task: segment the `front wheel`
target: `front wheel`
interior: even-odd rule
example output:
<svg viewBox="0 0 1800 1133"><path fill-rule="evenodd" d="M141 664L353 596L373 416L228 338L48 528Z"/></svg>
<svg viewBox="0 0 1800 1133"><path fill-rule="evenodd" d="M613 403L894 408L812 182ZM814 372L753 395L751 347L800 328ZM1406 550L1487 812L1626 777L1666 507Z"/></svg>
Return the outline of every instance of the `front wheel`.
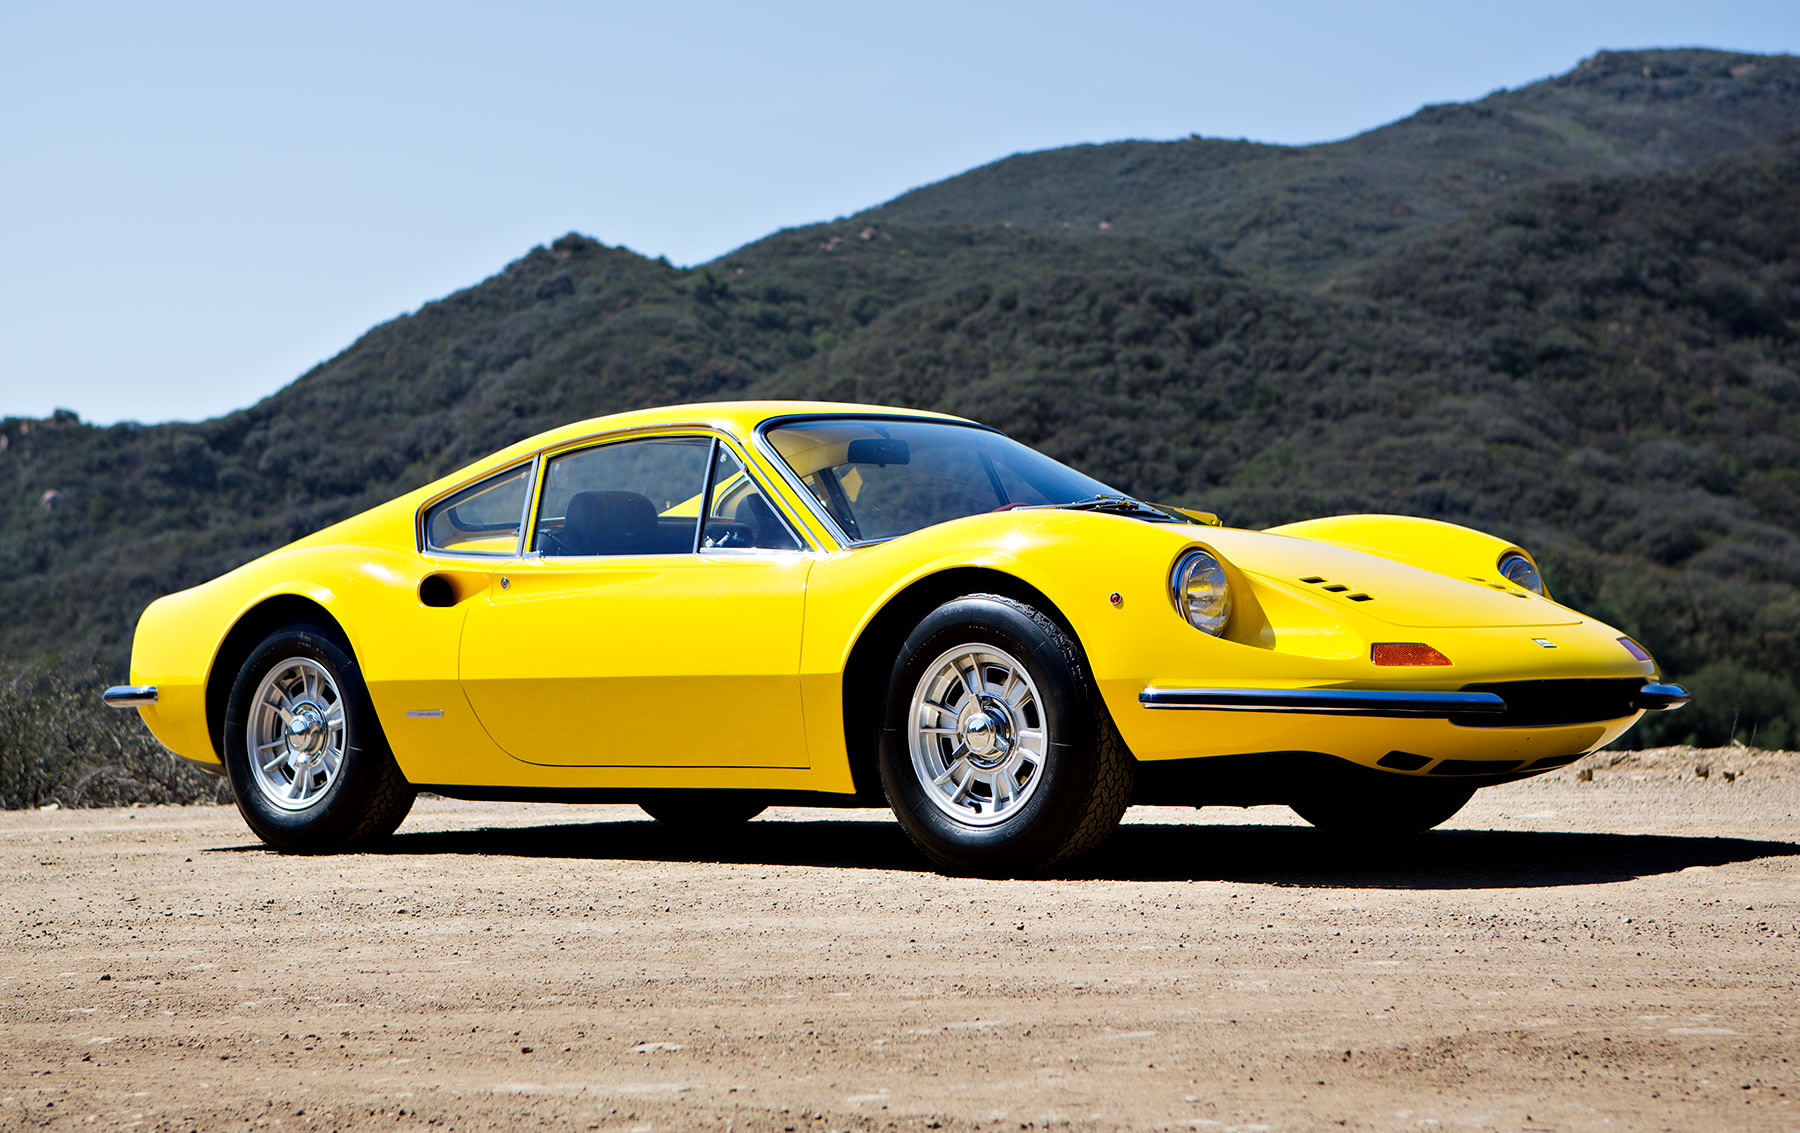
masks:
<svg viewBox="0 0 1800 1133"><path fill-rule="evenodd" d="M891 675L879 756L881 779L891 806L912 840L939 865L956 872L1003 875L1039 872L1096 849L1116 826L1129 804L1135 764L1114 728L1075 643L1053 620L1027 604L999 595L975 594L946 603L924 618L902 646Z"/></svg>
<svg viewBox="0 0 1800 1133"><path fill-rule="evenodd" d="M228 702L224 731L224 765L239 808L250 828L270 846L283 851L318 852L385 837L399 827L416 797L392 757L357 664L337 634L321 625L297 624L273 632L251 654L238 675Z"/></svg>

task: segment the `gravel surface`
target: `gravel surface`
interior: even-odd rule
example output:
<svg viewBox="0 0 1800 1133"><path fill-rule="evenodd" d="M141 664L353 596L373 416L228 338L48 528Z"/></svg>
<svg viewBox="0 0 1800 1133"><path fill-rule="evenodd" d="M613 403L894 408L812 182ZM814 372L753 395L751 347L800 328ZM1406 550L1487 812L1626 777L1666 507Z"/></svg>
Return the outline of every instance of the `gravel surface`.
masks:
<svg viewBox="0 0 1800 1133"><path fill-rule="evenodd" d="M380 853L288 858L262 850L229 807L21 812L0 815L8 935L0 951L0 1128L291 1129L1203 1129L1800 1130L1800 755L1668 750L1596 756L1547 777L1484 792L1446 827L1387 855L1338 849L1282 809L1135 808L1108 848L1073 879L1002 883L933 874L882 812L773 811L713 847L682 842L630 808L424 802Z"/></svg>

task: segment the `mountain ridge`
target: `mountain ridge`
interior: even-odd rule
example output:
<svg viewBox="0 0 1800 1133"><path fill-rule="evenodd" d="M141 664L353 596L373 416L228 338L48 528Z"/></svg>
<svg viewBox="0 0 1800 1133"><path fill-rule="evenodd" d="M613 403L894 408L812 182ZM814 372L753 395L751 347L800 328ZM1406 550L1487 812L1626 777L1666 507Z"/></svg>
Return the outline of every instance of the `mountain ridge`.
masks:
<svg viewBox="0 0 1800 1133"><path fill-rule="evenodd" d="M1016 154L907 193L849 219L895 223L1006 223L1152 235L1202 235L1224 256L1243 248L1243 264L1315 281L1331 274L1333 249L1367 253L1373 239L1434 224L1528 184L1575 176L1637 173L1676 168L1782 138L1800 117L1800 58L1684 50L1598 53L1565 74L1468 103L1431 104L1405 118L1338 141L1296 146L1197 138L1168 142L1129 141ZM1364 231L1344 222L1346 193L1367 211ZM1098 150L1119 156L1110 169L1097 168Z"/></svg>

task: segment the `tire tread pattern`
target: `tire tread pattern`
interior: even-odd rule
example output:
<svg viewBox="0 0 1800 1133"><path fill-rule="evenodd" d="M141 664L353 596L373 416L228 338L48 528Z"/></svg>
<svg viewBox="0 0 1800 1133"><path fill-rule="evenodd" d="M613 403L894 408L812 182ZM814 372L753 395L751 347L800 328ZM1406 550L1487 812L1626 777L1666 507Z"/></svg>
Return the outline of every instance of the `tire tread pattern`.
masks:
<svg viewBox="0 0 1800 1133"><path fill-rule="evenodd" d="M383 737L378 746L379 750L364 750L378 762L378 774L370 793L367 809L347 839L348 845L361 845L381 840L394 833L409 814L416 798L416 789L405 779Z"/></svg>

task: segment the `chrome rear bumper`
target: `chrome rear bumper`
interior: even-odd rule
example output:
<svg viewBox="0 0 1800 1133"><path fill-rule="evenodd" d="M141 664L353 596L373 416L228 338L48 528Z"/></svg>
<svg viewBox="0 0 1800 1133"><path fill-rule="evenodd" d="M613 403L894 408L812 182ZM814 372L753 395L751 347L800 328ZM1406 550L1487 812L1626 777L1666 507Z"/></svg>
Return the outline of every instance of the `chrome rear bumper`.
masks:
<svg viewBox="0 0 1800 1133"><path fill-rule="evenodd" d="M102 692L102 700L108 707L119 708L134 708L157 704L159 692L155 686L113 686Z"/></svg>

